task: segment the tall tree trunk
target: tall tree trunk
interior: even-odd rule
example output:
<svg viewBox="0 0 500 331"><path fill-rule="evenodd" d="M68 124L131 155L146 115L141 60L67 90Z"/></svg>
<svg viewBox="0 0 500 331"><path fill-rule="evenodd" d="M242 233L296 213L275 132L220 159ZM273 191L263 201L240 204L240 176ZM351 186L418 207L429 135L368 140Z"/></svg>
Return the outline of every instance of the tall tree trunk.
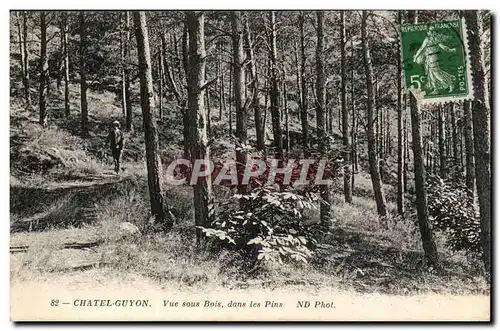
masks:
<svg viewBox="0 0 500 331"><path fill-rule="evenodd" d="M438 145L439 153L440 175L441 179L445 179L447 172L446 156L445 145L445 129L444 124L445 126L444 115L443 106L438 104Z"/></svg>
<svg viewBox="0 0 500 331"><path fill-rule="evenodd" d="M21 73L23 81L23 85L24 91L23 90L25 105L26 109L30 106L29 93L29 83L27 87L25 77L30 74L26 72L29 70L27 63L26 56L27 58L27 52L25 51L26 43L24 39L24 33L25 25L24 23L26 14L23 11L23 19L21 22L21 17L19 16L19 12L16 12L16 23L18 31L19 48L21 59Z"/></svg>
<svg viewBox="0 0 500 331"><path fill-rule="evenodd" d="M346 84L347 80L346 65L346 53L345 18L345 12L341 10L340 27L341 58L341 97L342 119L343 147L344 148L343 157L345 163L344 170L344 194L345 202L352 203L351 171L350 170L350 146L349 127L348 123L349 119L349 114L347 106Z"/></svg>
<svg viewBox="0 0 500 331"><path fill-rule="evenodd" d="M306 71L306 54L305 35L304 28L305 20L305 16L304 12L300 12L299 17L300 41L300 83L301 89L300 113L301 123L303 138L303 146L305 157L307 157L309 153L307 152L309 148L308 120L307 108L308 108L307 88Z"/></svg>
<svg viewBox="0 0 500 331"><path fill-rule="evenodd" d="M233 68L232 64L230 64L229 85L228 102L229 128L229 134L231 135L233 130L232 127L232 121L233 123L232 114L232 103L234 91L232 76L233 78Z"/></svg>
<svg viewBox="0 0 500 331"><path fill-rule="evenodd" d="M137 47L139 67L140 89L141 107L143 116L146 154L146 161L148 176L148 183L151 213L154 218L156 223L161 225L167 231L173 226L173 218L169 210L163 193L162 184L160 179L162 174L162 166L159 154L158 132L154 109L154 98L151 61L146 18L145 12L141 12L133 11L133 18L137 43Z"/></svg>
<svg viewBox="0 0 500 331"><path fill-rule="evenodd" d="M422 151L422 138L420 130L421 126L420 121L420 111L415 96L410 92L408 96L410 100L410 108L412 131L412 140L414 159L415 189L417 215L424 253L429 266L439 268L439 264L438 255L431 223L430 224L428 209L426 187L426 176ZM416 23L417 19L414 11L409 11L409 22Z"/></svg>
<svg viewBox="0 0 500 331"><path fill-rule="evenodd" d="M125 119L126 119L126 95L125 72L126 63L125 56L125 38L124 34L126 33L125 30L125 20L124 18L125 12L122 12L120 16L120 21L122 25L122 31L120 31L120 45L121 75L121 97L120 95L122 109L122 113Z"/></svg>
<svg viewBox="0 0 500 331"><path fill-rule="evenodd" d="M264 150L264 128L262 124L262 114L260 106L259 93L259 83L257 74L256 63L251 37L251 33L249 25L248 17L245 22L245 39L246 55L249 62L250 70L249 69L251 83L250 87L252 92L252 107L254 111L254 118L256 130L257 150Z"/></svg>
<svg viewBox="0 0 500 331"><path fill-rule="evenodd" d="M466 100L463 104L464 112L465 139L466 168L466 185L468 190L467 194L471 202L474 203L475 185L474 145L473 136L472 116L471 107L471 101Z"/></svg>
<svg viewBox="0 0 500 331"><path fill-rule="evenodd" d="M29 75L29 56L27 39L28 33L27 22L27 18L26 11L22 11L23 23L23 51L24 54L23 59L24 62L23 67L24 76L23 74L24 96L26 104L26 108L31 108L30 80Z"/></svg>
<svg viewBox="0 0 500 331"><path fill-rule="evenodd" d="M271 73L270 106L272 123L275 149L278 159L282 158L283 145L281 124L280 120L279 97L277 58L276 39L276 31L275 12L271 11L269 14L270 28L270 53L269 55L270 59Z"/></svg>
<svg viewBox="0 0 500 331"><path fill-rule="evenodd" d="M404 142L404 155L403 178L403 190L405 194L408 193L408 173L409 169L408 165L410 160L409 159L409 139L407 118L408 98L408 94L406 93L403 95L404 99L404 111L405 115L403 120Z"/></svg>
<svg viewBox="0 0 500 331"><path fill-rule="evenodd" d="M132 121L133 119L131 97L131 93L130 86L131 82L130 78L131 58L130 41L131 35L130 30L130 12L127 10L125 20L125 32L126 30L125 39L125 55L124 53L126 63L125 70L125 84L126 116L125 127L127 131L132 132L134 130Z"/></svg>
<svg viewBox="0 0 500 331"><path fill-rule="evenodd" d="M325 74L323 58L324 54L324 11L316 11L317 21L317 37L316 60L316 72L317 76L316 83L316 96L317 100L316 105L316 114L318 137L318 145L321 155L325 156L327 149L325 126ZM330 189L328 185L324 185L321 189L321 197L323 201L320 206L320 218L322 226L326 229L330 228L331 210L331 204Z"/></svg>
<svg viewBox="0 0 500 331"><path fill-rule="evenodd" d="M417 213L420 232L424 251L427 261L430 266L439 267L438 255L433 233L432 226L429 220L426 187L425 189L426 176L422 151L422 139L420 131L420 111L415 96L410 92L409 96L410 100L410 105L412 128L412 141L414 157L415 189Z"/></svg>
<svg viewBox="0 0 500 331"><path fill-rule="evenodd" d="M70 77L69 76L70 72L69 65L69 46L68 17L68 13L66 10L63 14L63 31L64 36L63 41L64 45L63 49L64 53L64 96L65 114L66 118L70 116L70 104L69 85L69 81Z"/></svg>
<svg viewBox="0 0 500 331"><path fill-rule="evenodd" d="M223 51L222 44L220 41L219 46L218 58L219 64L219 73L220 77L219 94L220 103L219 116L219 121L221 121L223 112L226 110L225 91L225 85L224 72L222 58L222 53Z"/></svg>
<svg viewBox="0 0 500 331"><path fill-rule="evenodd" d="M231 14L232 36L233 64L233 77L234 95L236 114L236 138L240 141L236 142L236 147L239 147L240 144L247 144L247 103L244 95L245 77L245 70L243 66L244 58L243 40L244 36L244 28L242 18L242 13L238 11L233 11ZM243 173L245 168L247 155L246 151L239 148L236 148L236 166L238 173ZM246 186L238 184L238 194L246 194L247 192Z"/></svg>
<svg viewBox="0 0 500 331"><path fill-rule="evenodd" d="M181 108L183 120L183 127L184 149L184 158L191 158L192 140L193 139L190 133L190 123L189 112L187 102L182 101ZM184 71L185 81L186 87L189 82L188 78L190 69L190 58L189 41L188 24L187 19L185 21L182 38L182 60ZM188 89L188 95L189 93L189 87ZM167 68L167 72L169 71Z"/></svg>
<svg viewBox="0 0 500 331"><path fill-rule="evenodd" d="M485 79L484 54L481 38L483 30L482 21L480 11L468 11L463 12L465 17L468 29L468 36L471 58L471 67L474 91L474 99L472 103L472 113L474 140L475 166L476 183L479 205L481 229L481 242L483 250L483 258L488 281L491 268L491 241L490 237L491 219L491 162L490 157L491 153L490 146L490 107Z"/></svg>
<svg viewBox="0 0 500 331"><path fill-rule="evenodd" d="M367 31L367 21L368 13L363 10L362 27L361 25L362 37L362 46L364 57L364 61L367 90L367 114L368 118L367 137L368 153L370 172L378 214L383 217L387 216L387 206L382 186L379 170L375 139L373 129L374 124L373 111L375 107L374 102L373 70L368 42Z"/></svg>
<svg viewBox="0 0 500 331"><path fill-rule="evenodd" d="M356 119L355 106L354 78L354 66L352 66L351 71L351 98L352 120L352 129L351 127L352 135L352 165L353 163L352 170L352 184L351 186L354 190L354 175L358 170L358 163L357 140L357 129L358 127ZM353 42L354 36L351 36L351 59L354 59L354 51Z"/></svg>
<svg viewBox="0 0 500 331"><path fill-rule="evenodd" d="M40 54L40 76L39 99L39 122L42 127L46 127L48 123L47 102L48 86L49 82L48 71L47 44L47 30L46 17L47 13L41 10L40 15L40 23L41 37L40 43L41 47Z"/></svg>
<svg viewBox="0 0 500 331"><path fill-rule="evenodd" d="M458 144L459 146L458 139L459 139L458 135L456 119L456 111L454 103L450 103L449 107L450 113L451 122L452 134L452 138L453 160L453 168L454 172L459 164Z"/></svg>
<svg viewBox="0 0 500 331"><path fill-rule="evenodd" d="M404 179L403 172L404 155L403 146L404 141L403 132L403 116L402 93L402 81L403 77L402 72L402 57L400 51L398 54L397 77L397 114L398 136L397 134L398 142L397 150L398 156L397 181L397 207L399 215L404 216L404 192L403 183ZM402 23L402 13L400 9L398 12L398 24L401 25Z"/></svg>
<svg viewBox="0 0 500 331"><path fill-rule="evenodd" d="M290 151L290 143L289 124L289 117L288 102L287 97L286 76L286 68L284 63L283 66L283 109L285 120L285 145L284 147L287 153Z"/></svg>
<svg viewBox="0 0 500 331"><path fill-rule="evenodd" d="M159 118L162 119L163 115L163 105L164 85L164 63L163 52L160 48L158 62L158 74L159 94Z"/></svg>
<svg viewBox="0 0 500 331"><path fill-rule="evenodd" d="M82 136L88 136L88 113L87 92L86 69L86 49L87 51L86 31L85 12L81 11L79 15L80 21L80 83L81 105L81 132Z"/></svg>
<svg viewBox="0 0 500 331"><path fill-rule="evenodd" d="M64 40L65 36L64 31L64 16L66 12L62 12L60 17L59 16L60 22L60 36L59 34L60 39L59 52L57 59L57 67L56 84L58 93L62 93L62 82L64 71Z"/></svg>
<svg viewBox="0 0 500 331"><path fill-rule="evenodd" d="M208 165L209 159L209 151L207 131L207 113L204 107L205 79L205 64L206 58L204 28L204 13L200 12L188 11L186 16L189 38L189 58L188 85L188 111L191 124L190 129L190 133L192 141L191 153L192 161L197 160L204 160ZM194 194L195 226L209 227L212 223L214 218L213 199L211 177L207 175L203 180L199 180L194 186ZM197 239L198 243L202 242L202 233L201 229L197 228Z"/></svg>

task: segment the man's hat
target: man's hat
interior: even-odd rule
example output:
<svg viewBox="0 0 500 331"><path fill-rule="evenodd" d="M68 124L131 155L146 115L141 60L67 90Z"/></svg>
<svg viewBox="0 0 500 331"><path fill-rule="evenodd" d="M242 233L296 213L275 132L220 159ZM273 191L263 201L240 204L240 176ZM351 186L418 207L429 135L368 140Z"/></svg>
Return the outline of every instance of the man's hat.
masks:
<svg viewBox="0 0 500 331"><path fill-rule="evenodd" d="M120 122L115 120L116 121L113 121L112 125L115 126L121 127L120 126Z"/></svg>

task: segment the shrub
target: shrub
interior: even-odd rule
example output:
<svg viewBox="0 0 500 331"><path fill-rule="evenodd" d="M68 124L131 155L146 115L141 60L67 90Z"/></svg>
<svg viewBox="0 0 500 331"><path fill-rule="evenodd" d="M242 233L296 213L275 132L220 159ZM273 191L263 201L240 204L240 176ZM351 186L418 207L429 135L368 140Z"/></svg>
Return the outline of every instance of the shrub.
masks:
<svg viewBox="0 0 500 331"><path fill-rule="evenodd" d="M210 228L200 227L205 234L209 238L212 245L240 250L246 256L258 264L269 262L294 262L306 263L311 256L311 250L316 246L316 241L313 237L312 233L304 223L304 211L317 208L316 203L318 197L312 193L299 194L288 192L279 192L272 186L258 187L251 194L245 195L235 194L233 200L223 203L222 207L223 211L219 214L218 218Z"/></svg>
<svg viewBox="0 0 500 331"><path fill-rule="evenodd" d="M467 189L462 181L445 181L436 176L430 176L427 184L428 194L429 216L435 229L442 231L446 238L446 244L454 251L460 251L464 250L468 255L479 256L481 252L480 237L480 223L475 211L473 203L467 195Z"/></svg>

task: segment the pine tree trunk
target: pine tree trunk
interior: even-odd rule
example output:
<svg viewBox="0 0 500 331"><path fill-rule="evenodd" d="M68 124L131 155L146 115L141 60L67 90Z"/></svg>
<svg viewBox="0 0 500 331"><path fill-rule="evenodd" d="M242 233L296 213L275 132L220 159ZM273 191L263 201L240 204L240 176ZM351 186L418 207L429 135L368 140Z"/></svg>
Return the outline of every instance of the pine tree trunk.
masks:
<svg viewBox="0 0 500 331"><path fill-rule="evenodd" d="M41 33L40 42L41 47L40 52L40 76L39 99L39 123L42 127L46 127L48 124L47 102L48 86L49 82L48 71L47 42L47 30L46 17L47 13L41 10L40 15L40 29Z"/></svg>
<svg viewBox="0 0 500 331"><path fill-rule="evenodd" d="M490 157L491 153L490 146L490 105L485 81L484 54L481 38L483 30L480 11L468 11L463 12L465 17L468 29L468 36L471 58L471 64L474 92L474 100L472 103L472 113L474 140L475 166L476 183L479 205L481 229L481 242L483 250L483 258L488 281L491 268L491 240L490 236L491 222L491 162Z"/></svg>
<svg viewBox="0 0 500 331"><path fill-rule="evenodd" d="M317 76L316 83L316 95L317 99L316 106L316 115L318 138L318 145L320 153L324 157L327 151L327 147L325 127L325 74L323 58L324 54L324 11L316 11L317 21L317 37L316 60L316 72ZM320 220L324 229L328 229L330 227L331 217L331 204L330 189L328 185L324 185L321 189L321 197L323 201L320 206Z"/></svg>
<svg viewBox="0 0 500 331"><path fill-rule="evenodd" d="M416 204L418 221L422 242L424 252L428 265L439 269L439 264L438 255L431 223L429 219L426 188L426 176L422 151L422 138L420 130L421 126L420 121L420 111L415 96L410 92L409 94L412 131L412 140L414 159L415 187ZM409 22L416 22L416 16L414 11L410 11L409 16Z"/></svg>
<svg viewBox="0 0 500 331"><path fill-rule="evenodd" d="M352 129L351 127L352 135L352 184L351 186L354 190L354 175L358 170L358 163L357 140L357 123L355 111L355 103L354 80L354 66L352 66L351 71L351 98L352 120ZM353 42L354 36L351 36L351 58L354 59L354 51Z"/></svg>
<svg viewBox="0 0 500 331"><path fill-rule="evenodd" d="M239 140L236 144L236 148L241 144L247 144L247 102L244 94L245 80L245 70L243 66L244 58L243 40L244 36L244 28L242 18L242 13L238 11L231 12L232 36L233 62L233 77L234 95L236 115L236 138ZM247 153L239 147L236 150L236 165L238 173L243 173L246 165ZM238 185L238 194L247 194L247 189L245 185Z"/></svg>
<svg viewBox="0 0 500 331"><path fill-rule="evenodd" d="M259 84L256 67L256 59L255 59L253 47L251 39L251 33L249 25L248 18L245 22L245 39L246 55L249 62L250 70L249 69L251 83L252 99L252 107L254 110L254 118L256 130L257 150L261 151L264 150L264 128L262 124L262 113L260 108L259 95Z"/></svg>
<svg viewBox="0 0 500 331"><path fill-rule="evenodd" d="M290 143L289 124L289 119L288 102L287 97L286 76L286 68L284 63L283 66L283 111L285 119L285 145L284 147L287 153L290 151Z"/></svg>
<svg viewBox="0 0 500 331"><path fill-rule="evenodd" d="M127 131L132 132L134 130L132 121L133 119L131 97L131 92L130 88L131 82L130 77L131 59L130 40L131 36L130 29L131 31L130 24L130 12L128 11L126 12L125 25L126 36L125 39L125 55L124 53L126 63L125 70L125 88L126 120L125 127Z"/></svg>
<svg viewBox="0 0 500 331"><path fill-rule="evenodd" d="M271 72L270 107L274 140L275 151L278 159L282 159L283 144L279 104L279 92L277 60L276 37L276 33L275 12L271 11L269 14L270 28L270 55L269 53L270 60Z"/></svg>
<svg viewBox="0 0 500 331"><path fill-rule="evenodd" d="M232 76L233 78L233 67L230 63L229 85L228 102L228 108L229 130L229 134L231 135L233 131L232 126L233 119L232 118L232 103L234 91Z"/></svg>
<svg viewBox="0 0 500 331"><path fill-rule="evenodd" d="M29 56L27 40L28 31L27 30L27 16L25 11L22 12L23 22L23 54L24 52L23 61L24 61L23 68L24 76L23 74L24 96L26 104L26 108L31 108L31 96L30 89L29 66Z"/></svg>
<svg viewBox="0 0 500 331"><path fill-rule="evenodd" d="M345 19L344 11L341 11L340 28L341 57L341 96L342 118L343 147L344 149L343 158L345 163L344 170L344 194L345 202L352 203L352 195L350 163L350 153L349 120L349 114L347 106L346 84L347 80L346 65L346 54Z"/></svg>
<svg viewBox="0 0 500 331"><path fill-rule="evenodd" d="M458 144L459 146L458 139L459 139L457 129L456 116L454 103L450 103L449 107L450 113L452 132L452 138L453 160L453 168L454 172L459 164Z"/></svg>
<svg viewBox="0 0 500 331"><path fill-rule="evenodd" d="M439 266L437 249L435 244L432 226L429 220L426 189L425 186L425 171L422 148L422 139L420 131L420 111L418 107L416 99L411 92L409 95L412 127L412 139L414 158L415 188L416 203L418 220L422 241L424 251L427 261L430 266L438 267Z"/></svg>
<svg viewBox="0 0 500 331"><path fill-rule="evenodd" d="M446 156L445 145L445 126L443 107L442 105L438 105L438 142L439 154L440 172L440 178L445 179L447 172Z"/></svg>
<svg viewBox="0 0 500 331"><path fill-rule="evenodd" d="M163 80L164 74L164 64L163 52L161 48L159 52L158 67L158 74L159 94L159 118L162 119L163 115L163 105L164 85L164 78Z"/></svg>
<svg viewBox="0 0 500 331"><path fill-rule="evenodd" d="M305 35L304 28L305 20L305 16L304 12L300 12L299 17L300 41L300 83L301 89L300 113L301 123L303 138L303 146L305 157L309 156L308 155L309 144L308 121L308 116L307 112L308 108L307 87L306 74L305 70L306 66L306 52Z"/></svg>
<svg viewBox="0 0 500 331"><path fill-rule="evenodd" d="M465 139L466 168L466 185L468 190L467 194L471 202L474 203L475 187L475 171L473 131L471 105L471 101L466 100L463 104L464 112Z"/></svg>
<svg viewBox="0 0 500 331"><path fill-rule="evenodd" d="M181 108L183 120L184 157L189 159L191 156L191 144L192 138L190 132L190 121L187 100L186 102L182 101ZM190 54L188 42L189 43L188 23L186 18L183 30L182 41L182 60L184 72L186 87L189 82L188 79L190 68L190 62L189 55ZM166 70L169 72L169 69ZM189 94L189 88L188 91Z"/></svg>
<svg viewBox="0 0 500 331"><path fill-rule="evenodd" d="M27 95L26 90L26 86L24 80L25 75L26 77L26 71L28 70L26 67L26 63L27 61L25 60L26 54L24 48L26 44L24 41L24 36L22 24L21 19L19 12L16 12L16 24L18 32L19 52L20 52L21 60L21 75L23 79L24 96L25 102L25 106L28 107L28 99ZM25 15L23 11L23 20Z"/></svg>
<svg viewBox="0 0 500 331"><path fill-rule="evenodd" d="M398 54L397 77L397 107L398 143L397 149L398 155L397 182L397 207L399 216L404 216L404 190L403 185L404 177L403 179L404 156L403 145L404 141L403 132L403 116L402 93L402 81L403 77L402 72L402 57L400 51ZM398 24L401 25L402 23L402 13L399 9L398 14Z"/></svg>
<svg viewBox="0 0 500 331"><path fill-rule="evenodd" d="M63 59L64 65L64 94L65 116L68 118L70 115L70 104L69 85L70 75L69 77L70 72L69 63L69 46L68 17L68 12L65 11L63 15L63 32L64 36L63 40L64 46L63 50L64 52L64 61Z"/></svg>
<svg viewBox="0 0 500 331"><path fill-rule="evenodd" d="M205 79L205 64L206 58L204 28L204 13L200 12L188 11L186 16L189 38L189 69L187 77L188 81L188 110L190 121L190 133L192 141L191 150L192 161L197 159L202 160L209 161L209 151L207 131L207 113L204 107ZM213 199L211 177L207 175L203 180L199 180L194 186L194 194L195 226L210 227L214 219ZM201 229L197 228L197 242L201 244L203 236Z"/></svg>
<svg viewBox="0 0 500 331"><path fill-rule="evenodd" d="M366 76L367 94L367 112L368 120L367 135L368 155L371 178L378 212L379 216L383 217L387 216L387 206L383 190L379 171L376 144L373 129L374 124L373 113L375 106L374 97L373 70L367 36L367 21L368 13L363 10L362 28L362 45L364 57L364 63Z"/></svg>
<svg viewBox="0 0 500 331"><path fill-rule="evenodd" d="M162 166L159 154L159 146L158 132L154 109L154 102L152 70L146 16L145 12L141 12L133 11L133 18L137 43L137 47L139 67L140 91L141 106L143 117L145 139L146 157L146 161L148 176L148 183L151 213L154 218L156 223L160 225L167 231L173 226L173 218L167 206L163 192L161 180L162 170Z"/></svg>
<svg viewBox="0 0 500 331"><path fill-rule="evenodd" d="M82 136L88 136L88 113L87 92L86 69L86 47L87 49L86 40L86 33L85 12L81 10L80 14L80 83L81 105L81 132Z"/></svg>
<svg viewBox="0 0 500 331"><path fill-rule="evenodd" d="M61 13L60 22L60 36L59 34L60 40L60 45L59 52L57 60L58 61L57 65L57 69L56 84L58 93L62 93L62 82L64 71L64 40L65 36L64 31L64 16L63 18L65 12Z"/></svg>

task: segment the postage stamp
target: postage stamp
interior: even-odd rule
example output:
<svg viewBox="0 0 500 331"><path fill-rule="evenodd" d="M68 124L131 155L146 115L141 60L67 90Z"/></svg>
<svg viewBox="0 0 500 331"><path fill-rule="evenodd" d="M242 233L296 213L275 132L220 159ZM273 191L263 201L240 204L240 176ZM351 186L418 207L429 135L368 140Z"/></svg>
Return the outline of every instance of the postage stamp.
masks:
<svg viewBox="0 0 500 331"><path fill-rule="evenodd" d="M401 40L406 89L417 91L415 94L421 103L440 103L472 99L473 95L473 90L466 30L465 20L454 20L401 26Z"/></svg>

